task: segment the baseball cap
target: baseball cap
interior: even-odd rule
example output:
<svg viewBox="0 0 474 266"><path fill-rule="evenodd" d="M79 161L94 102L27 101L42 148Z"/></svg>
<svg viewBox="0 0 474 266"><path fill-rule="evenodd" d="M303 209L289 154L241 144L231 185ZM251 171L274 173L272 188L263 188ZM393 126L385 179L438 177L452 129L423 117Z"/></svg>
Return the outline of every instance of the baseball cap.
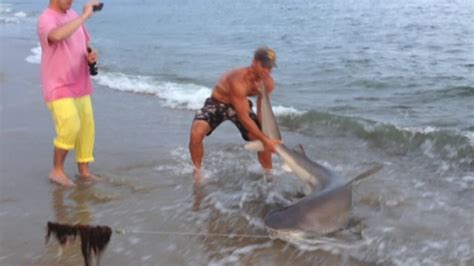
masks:
<svg viewBox="0 0 474 266"><path fill-rule="evenodd" d="M272 68L273 67L277 67L276 62L276 53L271 49L267 47L261 47L256 50L254 55L254 59L260 61L264 67Z"/></svg>

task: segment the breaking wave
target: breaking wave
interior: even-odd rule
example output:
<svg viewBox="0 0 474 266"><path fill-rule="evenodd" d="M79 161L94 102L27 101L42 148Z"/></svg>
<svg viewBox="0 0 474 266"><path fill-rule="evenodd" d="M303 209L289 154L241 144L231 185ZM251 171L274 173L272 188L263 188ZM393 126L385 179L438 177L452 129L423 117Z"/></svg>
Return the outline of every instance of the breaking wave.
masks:
<svg viewBox="0 0 474 266"><path fill-rule="evenodd" d="M391 154L404 155L413 152L421 152L432 159L437 157L441 159L455 161L461 165L473 167L474 163L474 132L468 129L461 131L449 130L430 127L402 127L391 124L381 123L360 118L343 116L329 113L311 110L301 115L285 115L279 117L279 122L281 126L293 131L298 131L309 134L315 133L321 130L333 130L341 134L352 134L359 138L363 139L376 147L380 148Z"/></svg>

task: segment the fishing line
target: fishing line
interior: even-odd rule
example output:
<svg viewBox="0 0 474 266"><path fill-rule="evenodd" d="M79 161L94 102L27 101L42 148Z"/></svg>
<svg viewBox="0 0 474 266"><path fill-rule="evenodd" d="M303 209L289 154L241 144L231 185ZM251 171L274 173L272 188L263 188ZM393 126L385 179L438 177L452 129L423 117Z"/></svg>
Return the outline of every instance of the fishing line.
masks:
<svg viewBox="0 0 474 266"><path fill-rule="evenodd" d="M118 234L122 235L130 233L135 234L144 234L165 235L171 235L192 236L196 236L217 237L238 238L263 238L267 239L271 238L267 235L261 235L239 234L235 234L213 233L197 233L187 232L165 231L152 231L134 230L130 231L117 229L113 231Z"/></svg>

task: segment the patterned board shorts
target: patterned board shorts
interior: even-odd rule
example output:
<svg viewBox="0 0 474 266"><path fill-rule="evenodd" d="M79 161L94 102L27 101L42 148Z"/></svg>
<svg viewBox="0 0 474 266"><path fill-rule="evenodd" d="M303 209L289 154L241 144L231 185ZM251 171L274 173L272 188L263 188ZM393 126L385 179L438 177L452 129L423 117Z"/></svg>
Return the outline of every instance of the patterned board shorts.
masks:
<svg viewBox="0 0 474 266"><path fill-rule="evenodd" d="M233 108L230 104L223 103L219 103L215 101L211 98L207 98L203 107L195 113L194 121L198 120L202 120L207 122L211 128L210 132L206 135L210 135L223 121L229 120L234 123L239 130L244 140L249 141L248 131L247 130L238 119L237 114ZM252 103L249 99L249 104L250 110L249 115L252 120L257 124L260 129L261 127L256 114L252 111Z"/></svg>

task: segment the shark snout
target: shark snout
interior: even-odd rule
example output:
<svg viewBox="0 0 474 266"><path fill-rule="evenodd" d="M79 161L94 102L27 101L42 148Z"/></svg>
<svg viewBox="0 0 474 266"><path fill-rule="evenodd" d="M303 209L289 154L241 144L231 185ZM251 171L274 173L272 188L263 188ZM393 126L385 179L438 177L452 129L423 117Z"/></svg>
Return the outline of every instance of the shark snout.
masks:
<svg viewBox="0 0 474 266"><path fill-rule="evenodd" d="M284 229L293 228L295 225L295 220L290 217L288 217L285 213L280 210L274 210L267 215L264 220L266 226L271 229L276 230L280 230Z"/></svg>

